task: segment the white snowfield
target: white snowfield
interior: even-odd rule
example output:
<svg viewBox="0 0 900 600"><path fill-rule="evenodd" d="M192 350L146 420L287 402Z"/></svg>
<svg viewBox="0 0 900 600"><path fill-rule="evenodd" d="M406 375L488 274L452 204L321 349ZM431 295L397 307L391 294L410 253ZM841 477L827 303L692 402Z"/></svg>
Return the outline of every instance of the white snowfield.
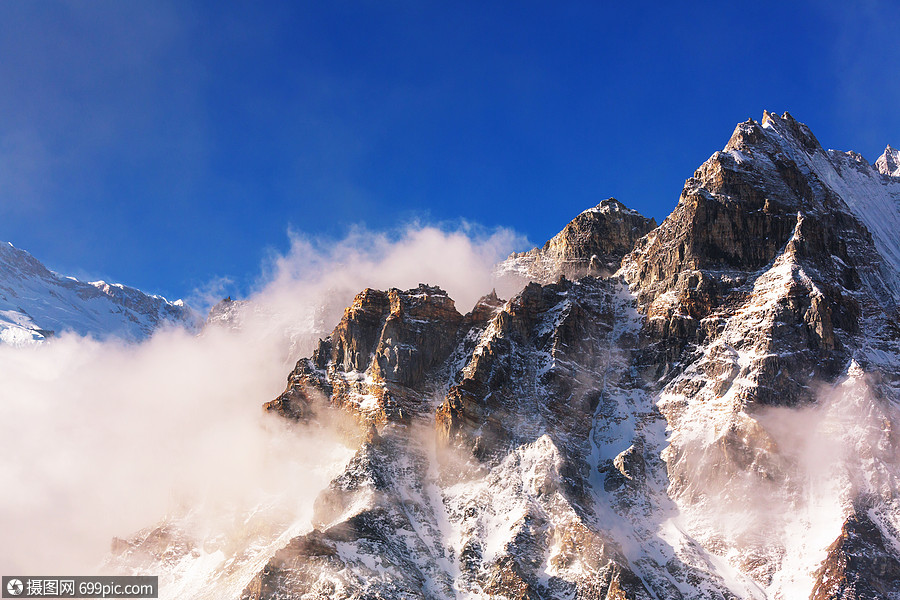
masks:
<svg viewBox="0 0 900 600"><path fill-rule="evenodd" d="M158 328L167 326L198 327L199 317L180 300L171 302L160 296L146 294L137 289L116 283L110 284L103 281L84 282L52 272L27 252L17 248L8 242L0 242L0 343L16 346L40 343L55 335L67 332L103 339L113 337L129 341L139 341L148 337Z"/></svg>

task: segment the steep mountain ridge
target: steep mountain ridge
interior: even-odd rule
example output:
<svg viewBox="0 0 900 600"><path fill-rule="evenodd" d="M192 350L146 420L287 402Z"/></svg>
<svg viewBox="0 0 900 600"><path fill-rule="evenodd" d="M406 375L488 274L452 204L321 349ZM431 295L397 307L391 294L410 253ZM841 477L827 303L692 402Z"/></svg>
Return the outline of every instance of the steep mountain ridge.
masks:
<svg viewBox="0 0 900 600"><path fill-rule="evenodd" d="M770 597L807 597L810 573L822 557L821 541L803 513L816 503L829 503L832 537L862 496L878 507L880 531L897 532L897 405L900 370L897 321L898 231L891 226L900 218L900 188L854 153L825 152L808 128L787 115L765 114L761 124L751 120L739 125L724 151L713 155L686 184L677 208L655 232L643 239L623 262L623 272L648 319L644 329L655 372L664 384L657 402L672 432L663 453L669 480L668 496L677 503L685 531L708 549L727 550L733 565L754 578ZM767 407L818 404L826 414L837 404L861 418L843 431L832 431L834 448L865 453L869 464L833 464L830 474L817 473L819 465L802 463L788 454L767 420ZM745 524L723 530L722 523L743 518ZM747 504L765 503L765 510L749 511Z"/></svg>
<svg viewBox="0 0 900 600"><path fill-rule="evenodd" d="M534 280L508 301L489 293L465 316L439 287L362 291L311 357L298 360L283 393L264 408L289 419L314 423L334 412L352 415L360 446L341 474L318 496L311 530L293 538L251 575L241 598L508 598L870 600L900 598L900 285L900 180L893 173L891 148L872 166L857 154L824 150L808 128L789 116L765 112L761 122L749 120L687 180L674 212L658 226L611 199L580 215L542 248L508 258L497 271Z"/></svg>
<svg viewBox="0 0 900 600"><path fill-rule="evenodd" d="M200 318L180 301L170 302L161 296L151 295L121 284L99 281L87 283L53 273L26 251L16 248L10 243L0 242L0 342L16 346L41 342L47 338L65 331L102 338L113 336L132 341L144 339L158 328L167 325L176 325L193 329L199 326Z"/></svg>

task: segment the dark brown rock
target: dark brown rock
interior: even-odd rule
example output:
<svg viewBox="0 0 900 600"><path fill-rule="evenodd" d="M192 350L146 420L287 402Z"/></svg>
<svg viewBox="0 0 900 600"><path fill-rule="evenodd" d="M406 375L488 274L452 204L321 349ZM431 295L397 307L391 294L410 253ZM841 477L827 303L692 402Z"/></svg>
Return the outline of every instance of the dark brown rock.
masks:
<svg viewBox="0 0 900 600"><path fill-rule="evenodd" d="M332 406L347 410L365 423L404 420L421 411L428 391L428 374L440 368L458 342L461 328L469 323L456 309L453 301L442 289L421 284L418 288L405 291L394 289L383 291L368 289L358 294L331 335L321 341L310 359L300 359L288 379L287 389L277 398L263 407L290 419L305 419L314 414L317 397ZM500 299L484 299L476 309L486 314Z"/></svg>
<svg viewBox="0 0 900 600"><path fill-rule="evenodd" d="M809 600L880 600L900 593L900 562L895 551L888 550L888 544L877 526L864 511L856 511L846 520L838 537L829 548L827 557L816 575L816 582Z"/></svg>
<svg viewBox="0 0 900 600"><path fill-rule="evenodd" d="M492 290L491 293L484 296L478 300L471 313L466 315L466 325L469 327L477 327L482 328L501 310L506 302L497 296L496 290Z"/></svg>
<svg viewBox="0 0 900 600"><path fill-rule="evenodd" d="M845 206L825 184L766 135L761 125L752 119L739 125L723 151L716 153L687 180L676 209L653 233L642 239L623 262L625 276L636 293L640 309L646 313L651 356L644 361L655 366L650 378L667 374L694 344L705 343L722 333L719 326L742 306L748 306L763 293L753 286L777 259L795 265L792 283L776 304L775 328L759 333L774 354L791 355L776 369L758 368L764 378L747 402L765 404L795 404L812 400L810 381L836 378L848 359L841 336L856 335L860 311L858 303L847 291L860 286L859 269L868 269L879 260L872 255L872 237L861 223L848 214ZM782 118L765 112L763 122L773 122L801 148L810 153L825 153L809 129L786 113ZM804 377L800 363L814 365Z"/></svg>

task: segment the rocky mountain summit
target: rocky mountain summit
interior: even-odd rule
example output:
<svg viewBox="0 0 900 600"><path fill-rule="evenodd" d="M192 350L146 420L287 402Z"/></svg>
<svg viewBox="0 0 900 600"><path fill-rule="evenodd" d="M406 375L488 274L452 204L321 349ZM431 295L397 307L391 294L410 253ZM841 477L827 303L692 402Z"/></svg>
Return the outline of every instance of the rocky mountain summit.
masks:
<svg viewBox="0 0 900 600"><path fill-rule="evenodd" d="M762 121L748 120L686 181L675 209L659 226L611 199L579 215L543 247L509 257L497 270L530 280L508 301L490 292L465 316L442 289L424 284L409 290L363 290L328 337L289 374L285 391L264 407L277 418L316 424L334 414L349 415L359 448L341 473L318 496L311 530L250 561L241 599L303 598L460 599L466 598L565 599L867 600L900 598L900 180L893 170L898 158L890 148L873 166L856 153L824 150L808 128L789 115L764 114Z"/></svg>
<svg viewBox="0 0 900 600"><path fill-rule="evenodd" d="M895 149L888 145L882 155L875 161L875 166L880 173L887 176L896 178L900 177L900 150Z"/></svg>
<svg viewBox="0 0 900 600"><path fill-rule="evenodd" d="M147 294L137 289L120 284L97 281L88 283L52 272L26 251L16 248L10 243L0 242L0 343L16 346L40 342L51 336L67 331L102 338L113 336L132 341L143 340L157 329L166 325L196 328L200 321L198 316L181 301L170 302L161 296Z"/></svg>
<svg viewBox="0 0 900 600"><path fill-rule="evenodd" d="M288 388L279 398L267 404L265 408L291 418L302 418L315 411L316 398L351 411L363 423L382 425L393 421L408 422L413 415L420 415L430 407L429 395L434 392L435 372L458 345L458 339L464 324L470 327L477 322L484 323L492 315L490 303L499 304L495 294L482 299L471 314L464 317L456 310L454 303L442 289L421 284L418 288L405 291L393 289L386 292L368 289L358 294L331 335L320 342L311 359L300 360L289 378Z"/></svg>
<svg viewBox="0 0 900 600"><path fill-rule="evenodd" d="M497 266L498 274L518 275L527 280L545 283L555 281L560 275L570 278L578 278L585 275L605 277L613 274L619 267L622 257L633 249L635 242L656 227L656 220L646 218L612 197L601 202L596 206L584 211L569 223L561 232L545 243L543 247L533 249L527 252L514 254Z"/></svg>

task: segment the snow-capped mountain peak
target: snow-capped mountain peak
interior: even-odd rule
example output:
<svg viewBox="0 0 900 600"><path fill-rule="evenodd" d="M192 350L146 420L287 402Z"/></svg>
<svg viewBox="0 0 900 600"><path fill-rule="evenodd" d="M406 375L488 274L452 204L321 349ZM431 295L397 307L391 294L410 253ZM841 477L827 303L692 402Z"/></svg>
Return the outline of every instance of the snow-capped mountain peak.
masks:
<svg viewBox="0 0 900 600"><path fill-rule="evenodd" d="M875 166L878 171L883 174L891 177L900 178L900 150L895 149L889 144L882 155L875 161Z"/></svg>
<svg viewBox="0 0 900 600"><path fill-rule="evenodd" d="M70 276L62 276L51 271L29 253L8 242L0 244L0 343L19 345L41 342L52 336L68 331L100 338L117 337L130 341L140 341L160 327L168 325L196 328L200 322L198 316L181 301L170 302L161 296L146 294L137 289L122 284L99 281L87 283Z"/></svg>

